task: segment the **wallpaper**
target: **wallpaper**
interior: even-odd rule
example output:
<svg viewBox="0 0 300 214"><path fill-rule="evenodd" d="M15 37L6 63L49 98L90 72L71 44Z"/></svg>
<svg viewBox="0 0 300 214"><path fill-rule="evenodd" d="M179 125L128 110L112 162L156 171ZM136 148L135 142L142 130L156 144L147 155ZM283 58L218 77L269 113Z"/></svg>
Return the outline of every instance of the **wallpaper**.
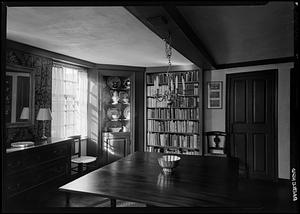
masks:
<svg viewBox="0 0 300 214"><path fill-rule="evenodd" d="M52 69L53 61L52 59L36 55L18 50L11 48L7 48L7 64L13 64L36 69L35 70L35 114L35 118L36 118L39 108L43 107L46 108L51 108L51 101ZM14 141L25 140L37 140L42 134L42 122L35 120L34 123L34 127L16 128L7 128L7 139L6 144L8 147L10 143ZM51 136L51 121L46 121L46 136Z"/></svg>

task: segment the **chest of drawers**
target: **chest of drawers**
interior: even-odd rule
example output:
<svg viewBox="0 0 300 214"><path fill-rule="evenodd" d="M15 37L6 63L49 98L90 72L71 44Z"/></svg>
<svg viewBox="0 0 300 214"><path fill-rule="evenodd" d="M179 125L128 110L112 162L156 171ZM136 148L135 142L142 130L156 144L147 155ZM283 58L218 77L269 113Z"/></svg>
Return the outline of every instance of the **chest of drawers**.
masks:
<svg viewBox="0 0 300 214"><path fill-rule="evenodd" d="M6 177L6 183L5 187L6 197L9 202L16 200L22 196L22 197L32 190L47 186L51 183L56 183L58 184L68 180L70 175L71 147L71 139L57 139L49 138L47 143L38 143L33 147L22 149L7 150L6 159L7 166L5 175Z"/></svg>

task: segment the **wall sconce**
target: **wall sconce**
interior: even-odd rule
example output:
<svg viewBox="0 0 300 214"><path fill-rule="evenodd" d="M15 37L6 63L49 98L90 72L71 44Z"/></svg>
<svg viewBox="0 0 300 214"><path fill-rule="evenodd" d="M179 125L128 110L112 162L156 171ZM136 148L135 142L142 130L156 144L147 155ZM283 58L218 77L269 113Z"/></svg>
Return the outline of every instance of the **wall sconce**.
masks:
<svg viewBox="0 0 300 214"><path fill-rule="evenodd" d="M50 120L52 120L51 112L49 108L40 108L36 119L40 121L43 121L43 133L41 139L43 140L47 140L47 138L45 134L45 121Z"/></svg>

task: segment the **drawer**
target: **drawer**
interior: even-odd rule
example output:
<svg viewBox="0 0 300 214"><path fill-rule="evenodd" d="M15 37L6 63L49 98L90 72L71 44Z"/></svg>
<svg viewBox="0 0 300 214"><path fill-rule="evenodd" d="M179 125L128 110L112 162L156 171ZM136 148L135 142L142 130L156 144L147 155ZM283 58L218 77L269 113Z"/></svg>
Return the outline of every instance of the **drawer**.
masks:
<svg viewBox="0 0 300 214"><path fill-rule="evenodd" d="M65 144L64 145L54 146L49 147L38 150L38 151L34 149L29 151L27 150L13 154L10 154L7 158L7 168L8 174L10 174L28 168L30 168L43 163L46 162L68 156L68 151L69 147Z"/></svg>
<svg viewBox="0 0 300 214"><path fill-rule="evenodd" d="M35 187L37 187L40 185L47 185L47 182L49 182L62 177L67 177L68 173L68 164L66 159L62 159L57 161L39 166L30 170L25 171L21 173L16 173L10 176L8 176L7 187L7 196L10 197Z"/></svg>

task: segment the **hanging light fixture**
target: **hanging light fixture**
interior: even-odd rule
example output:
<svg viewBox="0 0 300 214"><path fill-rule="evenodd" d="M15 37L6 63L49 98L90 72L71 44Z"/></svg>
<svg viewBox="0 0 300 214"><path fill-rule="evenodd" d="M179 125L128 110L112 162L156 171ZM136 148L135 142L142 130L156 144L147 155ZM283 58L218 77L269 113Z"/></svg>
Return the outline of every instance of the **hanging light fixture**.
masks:
<svg viewBox="0 0 300 214"><path fill-rule="evenodd" d="M159 79L158 75L154 81L154 88L156 89L156 93L154 96L155 99L160 102L165 101L166 101L169 106L170 106L175 102L180 102L180 96L184 96L185 92L185 84L183 76L181 77L182 81L182 93L184 94L179 94L178 85L178 75L171 74L170 71L172 66L171 59L172 53L171 38L171 34L169 31L168 36L168 38L164 39L165 43L165 53L168 60L168 66L166 74L167 82L167 88L163 91L160 92L159 83Z"/></svg>

